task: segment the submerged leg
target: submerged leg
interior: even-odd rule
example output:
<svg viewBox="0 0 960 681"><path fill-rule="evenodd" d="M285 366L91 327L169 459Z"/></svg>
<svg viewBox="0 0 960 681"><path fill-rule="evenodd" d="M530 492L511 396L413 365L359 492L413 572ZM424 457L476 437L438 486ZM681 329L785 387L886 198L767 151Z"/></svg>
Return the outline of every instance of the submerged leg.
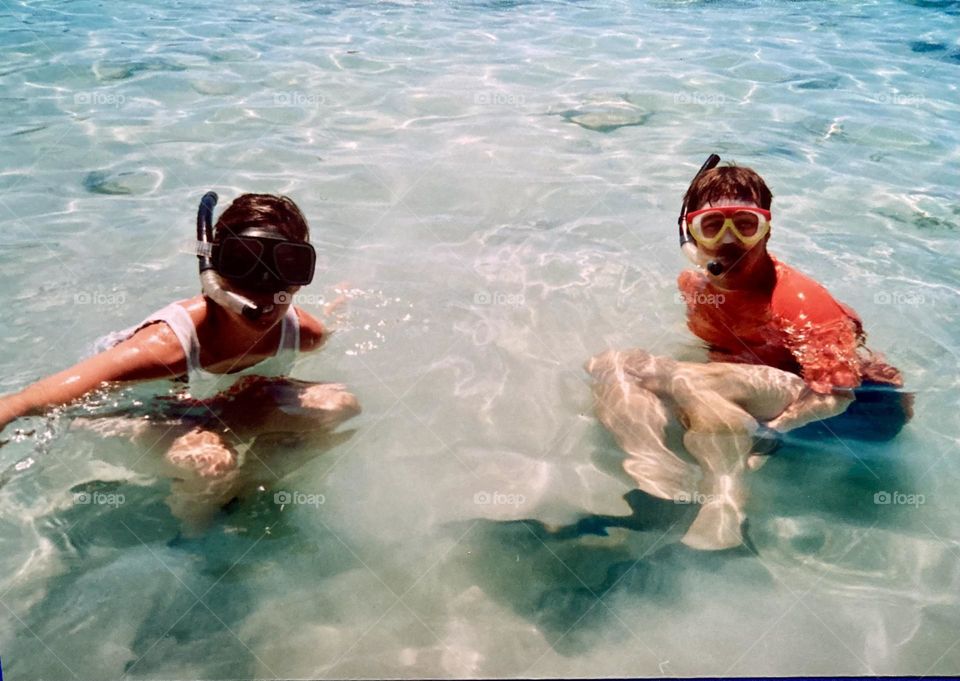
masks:
<svg viewBox="0 0 960 681"><path fill-rule="evenodd" d="M333 383L314 383L285 378L260 378L235 391L222 407L221 418L238 436L245 438L271 432L286 433L308 432L318 429L331 429L360 413L361 409L357 398L347 391L344 385Z"/></svg>
<svg viewBox="0 0 960 681"><path fill-rule="evenodd" d="M740 545L743 541L741 529L745 516L744 508L749 493L744 478L746 471L758 469L767 459L753 453L754 437L759 427L757 418L768 419L780 414L802 394L804 387L802 379L790 373L766 366L716 363L701 364L678 362L669 389L688 428L683 439L687 450L703 469L701 510L682 541L689 546L705 549L722 549Z"/></svg>
<svg viewBox="0 0 960 681"><path fill-rule="evenodd" d="M222 505L232 497L232 492L238 473L238 456L236 451L219 433L195 427L188 432L175 438L164 456L165 461L174 465L178 471L171 485L171 492L166 501L171 513L183 523L182 530L189 536L199 535L206 529Z"/></svg>
<svg viewBox="0 0 960 681"><path fill-rule="evenodd" d="M795 403L804 391L805 385L802 379L796 375L770 366L714 362L707 364L684 362L677 362L674 377L681 377L695 391L714 393L737 405L756 419L765 421L782 414L787 407ZM671 391L675 389L676 385L671 385Z"/></svg>
<svg viewBox="0 0 960 681"><path fill-rule="evenodd" d="M679 495L701 504L701 509L682 541L698 549L725 549L741 544L747 489L744 479L745 471L758 469L766 459L752 452L759 418L765 420L779 415L804 392L801 378L770 367L720 363L700 364L655 357L641 350L604 353L590 360L586 369L594 376L598 415L629 455L624 467L642 490L656 496L677 499ZM665 447L664 434L667 415L663 400L673 403L686 430L683 440L688 453L697 461L699 467L685 463Z"/></svg>
<svg viewBox="0 0 960 681"><path fill-rule="evenodd" d="M694 548L715 550L739 546L743 540L741 528L745 517L744 507L749 496L744 477L752 451L757 424L756 420L740 407L717 393L697 388L697 383L679 375L675 386L678 406L689 426L683 438L685 448L702 468L704 477L700 487L701 496L697 500L702 508L681 541Z"/></svg>
<svg viewBox="0 0 960 681"><path fill-rule="evenodd" d="M595 379L593 388L597 416L628 455L623 464L624 469L642 491L660 498L674 500L688 498L696 488L700 474L696 467L684 461L667 448L665 441L665 429L668 418L667 409L658 397L629 376L629 365L636 365L636 357L623 353L608 352L589 360L587 369Z"/></svg>

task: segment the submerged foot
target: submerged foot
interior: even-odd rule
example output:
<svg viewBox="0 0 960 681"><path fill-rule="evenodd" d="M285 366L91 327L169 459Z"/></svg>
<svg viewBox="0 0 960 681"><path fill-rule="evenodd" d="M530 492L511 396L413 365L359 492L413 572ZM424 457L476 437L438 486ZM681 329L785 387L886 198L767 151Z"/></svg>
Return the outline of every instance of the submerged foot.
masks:
<svg viewBox="0 0 960 681"><path fill-rule="evenodd" d="M728 500L720 499L710 499L703 504L696 518L687 531L682 540L684 544L692 548L702 550L720 550L732 548L739 546L743 543L742 526L745 519L742 510Z"/></svg>

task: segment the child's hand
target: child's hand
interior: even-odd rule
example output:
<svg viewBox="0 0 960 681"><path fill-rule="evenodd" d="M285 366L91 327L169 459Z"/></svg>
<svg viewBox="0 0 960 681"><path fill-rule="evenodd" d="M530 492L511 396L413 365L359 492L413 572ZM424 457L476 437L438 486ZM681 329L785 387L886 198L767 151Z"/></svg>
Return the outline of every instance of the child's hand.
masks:
<svg viewBox="0 0 960 681"><path fill-rule="evenodd" d="M326 305L324 309L324 313L327 317L331 315L347 302L348 298L347 294L341 293L337 298ZM351 285L347 282L341 282L335 286L335 290L340 291L348 291Z"/></svg>

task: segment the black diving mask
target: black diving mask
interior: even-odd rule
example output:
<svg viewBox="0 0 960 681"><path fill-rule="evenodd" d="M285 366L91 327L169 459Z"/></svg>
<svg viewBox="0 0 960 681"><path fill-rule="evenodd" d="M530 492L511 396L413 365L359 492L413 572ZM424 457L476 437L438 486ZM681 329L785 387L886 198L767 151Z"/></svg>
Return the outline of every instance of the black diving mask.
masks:
<svg viewBox="0 0 960 681"><path fill-rule="evenodd" d="M307 243L288 240L270 231L252 228L235 235L230 235L212 245L211 254L215 270L224 278L244 289L268 292L278 292L292 286L302 286L311 283L315 272L316 256L313 246Z"/></svg>

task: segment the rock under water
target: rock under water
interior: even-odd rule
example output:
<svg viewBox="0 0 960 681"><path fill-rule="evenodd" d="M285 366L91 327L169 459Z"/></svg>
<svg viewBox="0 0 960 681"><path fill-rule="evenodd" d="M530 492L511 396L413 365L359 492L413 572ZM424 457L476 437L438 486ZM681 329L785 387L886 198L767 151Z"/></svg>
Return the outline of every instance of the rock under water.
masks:
<svg viewBox="0 0 960 681"><path fill-rule="evenodd" d="M156 189L162 179L156 171L126 171L122 172L100 171L91 171L83 178L83 185L86 190L92 193L112 195L144 194Z"/></svg>
<svg viewBox="0 0 960 681"><path fill-rule="evenodd" d="M161 58L154 58L136 61L123 61L101 62L92 67L98 80L103 81L109 81L124 80L145 71L184 71L187 67L182 64Z"/></svg>
<svg viewBox="0 0 960 681"><path fill-rule="evenodd" d="M563 118L586 129L603 133L608 133L623 127L638 126L645 124L651 115L647 112L623 110L619 111L599 111L587 112L571 110L558 114Z"/></svg>

